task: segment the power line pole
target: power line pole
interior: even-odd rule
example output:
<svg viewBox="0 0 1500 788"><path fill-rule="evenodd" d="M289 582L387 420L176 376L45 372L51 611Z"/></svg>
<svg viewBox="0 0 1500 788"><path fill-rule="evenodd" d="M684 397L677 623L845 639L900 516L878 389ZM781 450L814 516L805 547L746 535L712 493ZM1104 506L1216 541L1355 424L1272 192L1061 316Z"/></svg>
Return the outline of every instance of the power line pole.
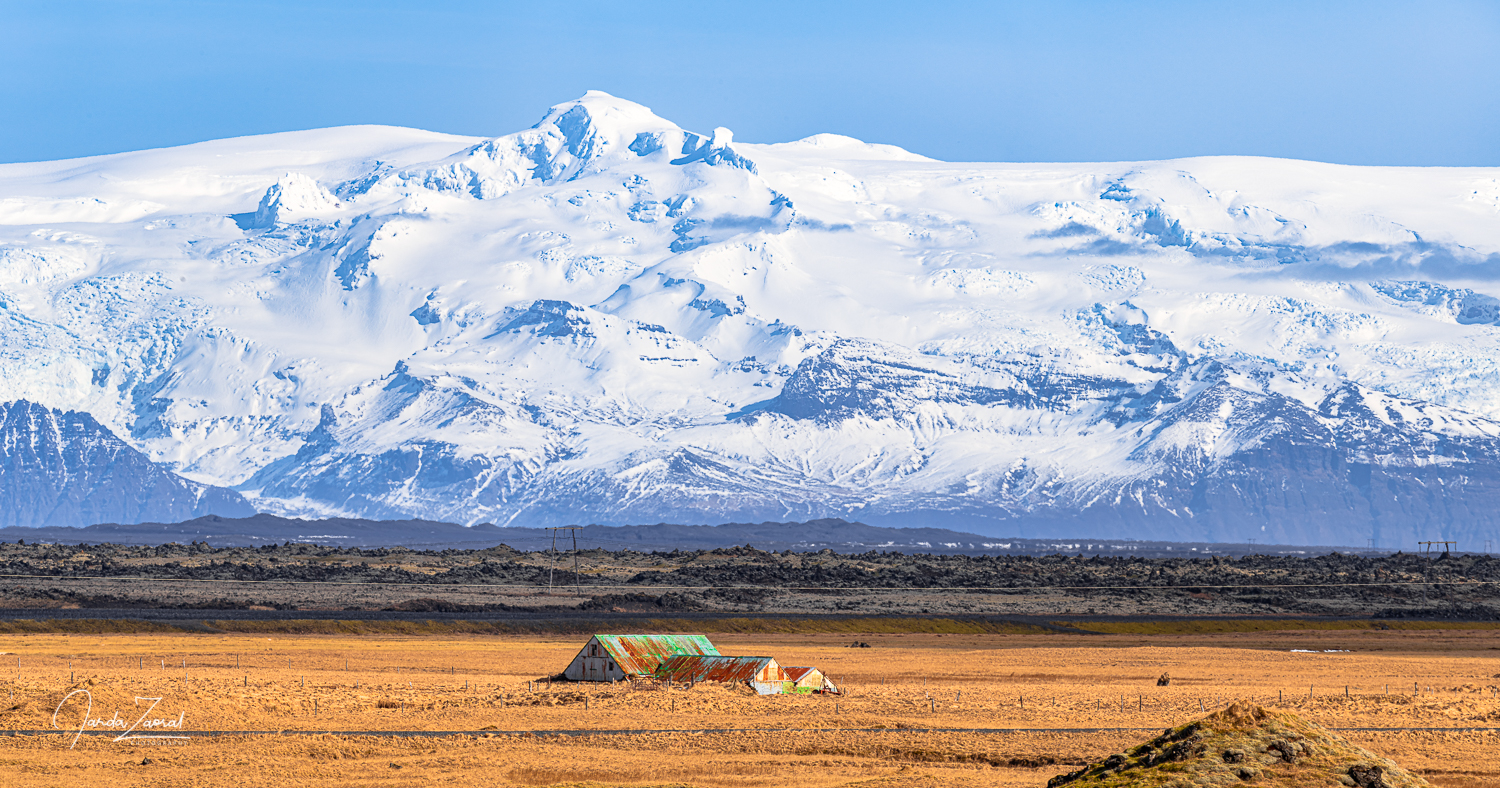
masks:
<svg viewBox="0 0 1500 788"><path fill-rule="evenodd" d="M553 588L553 572L557 563L556 546L557 531L566 530L572 532L572 554L576 596L581 596L581 589L578 559L577 530L581 530L582 526L561 526L559 527L549 527L545 529L552 532L552 561L549 567L549 575L548 590L550 595Z"/></svg>
<svg viewBox="0 0 1500 788"><path fill-rule="evenodd" d="M1437 547L1441 545L1443 554L1447 554L1451 552L1457 552L1457 541L1419 541L1418 545L1422 547L1424 556L1430 557L1432 553L1436 552Z"/></svg>
<svg viewBox="0 0 1500 788"><path fill-rule="evenodd" d="M551 593L553 586L553 575L556 559L556 529L549 528L552 532L552 543L549 552L549 570L548 593Z"/></svg>

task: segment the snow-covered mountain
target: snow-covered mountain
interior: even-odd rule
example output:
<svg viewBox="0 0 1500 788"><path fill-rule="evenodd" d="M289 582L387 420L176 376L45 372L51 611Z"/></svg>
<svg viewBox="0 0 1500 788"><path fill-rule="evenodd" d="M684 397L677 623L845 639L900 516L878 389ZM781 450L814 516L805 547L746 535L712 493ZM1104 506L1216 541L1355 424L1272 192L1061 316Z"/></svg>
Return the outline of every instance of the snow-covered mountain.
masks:
<svg viewBox="0 0 1500 788"><path fill-rule="evenodd" d="M1097 164L951 164L833 134L771 145L736 143L727 129L691 133L633 103L596 92L552 108L534 128L489 140L372 126L289 133L78 160L0 167L0 398L88 412L148 456L197 483L238 488L259 509L280 514L423 518L516 525L787 520L834 516L885 525L930 525L1011 536L1066 535L1409 547L1416 538L1492 539L1500 517L1500 209L1500 169L1358 167L1240 157Z"/></svg>
<svg viewBox="0 0 1500 788"><path fill-rule="evenodd" d="M0 527L72 526L77 523L98 523L121 515L133 522L184 520L209 514L248 516L255 510L236 492L187 481L167 471L125 443L85 413L64 413L25 402L0 404Z"/></svg>

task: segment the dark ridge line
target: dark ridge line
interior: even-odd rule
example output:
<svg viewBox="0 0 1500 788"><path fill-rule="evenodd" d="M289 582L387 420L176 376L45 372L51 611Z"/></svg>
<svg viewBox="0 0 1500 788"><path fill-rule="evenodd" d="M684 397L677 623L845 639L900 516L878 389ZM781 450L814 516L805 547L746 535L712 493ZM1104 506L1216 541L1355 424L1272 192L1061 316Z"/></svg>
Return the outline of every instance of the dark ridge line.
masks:
<svg viewBox="0 0 1500 788"><path fill-rule="evenodd" d="M764 589L798 591L966 591L1010 592L1071 590L1090 591L1115 590L1162 590L1211 589L1221 590L1287 588L1399 587L1418 586L1477 586L1498 585L1500 581L1464 581L1405 581L1241 584L1119 585L1066 586L1056 585L998 586L951 586L869 585L821 586L751 585L679 585L639 583L585 584L558 586L559 594L570 588L621 590L760 590ZM419 587L426 588L552 589L538 584L416 582L404 581L353 581L274 579L243 579L24 574L0 574L0 579L46 579L131 582L172 582L218 584L256 584Z"/></svg>
<svg viewBox="0 0 1500 788"><path fill-rule="evenodd" d="M578 539L588 549L606 549L611 544L638 552L705 551L755 545L761 550L812 553L826 548L847 556L866 552L892 552L905 555L1035 556L1078 552L1159 558L1255 555L1303 557L1331 554L1386 555L1396 549L1339 545L1307 545L1155 540L1102 537L989 536L943 527L876 525L834 517L797 522L728 523L696 525L665 523L610 526L597 524L579 525ZM543 552L553 539L543 528L526 526L502 527L487 522L471 526L423 519L381 520L336 517L308 520L258 513L248 517L205 516L173 523L100 523L84 526L16 526L0 529L0 540L22 537L59 545L82 543L127 546L161 546L187 538L222 548L276 546L282 542L338 548L376 549L398 547L434 550L487 548L502 544L534 543L539 547L524 552Z"/></svg>
<svg viewBox="0 0 1500 788"><path fill-rule="evenodd" d="M1287 622L1337 623L1360 622L1498 625L1494 619L1450 618L1423 616L1372 619L1364 615L1329 616L1282 613L1247 615L1087 615L1006 613L894 614L847 612L783 612L679 610L617 612L560 608L490 611L455 611L337 610L317 609L261 610L210 608L138 608L0 608L0 621L69 622L127 622L151 624L218 633L231 632L211 626L216 623L309 621L336 624L355 624L393 622L422 623L491 624L539 628L619 625L626 622L677 621L702 622L781 620L801 622L850 621L948 621L1030 626L1067 634L1102 636L1110 633L1079 628L1076 624L1105 623ZM833 635L856 634L852 630L822 633Z"/></svg>

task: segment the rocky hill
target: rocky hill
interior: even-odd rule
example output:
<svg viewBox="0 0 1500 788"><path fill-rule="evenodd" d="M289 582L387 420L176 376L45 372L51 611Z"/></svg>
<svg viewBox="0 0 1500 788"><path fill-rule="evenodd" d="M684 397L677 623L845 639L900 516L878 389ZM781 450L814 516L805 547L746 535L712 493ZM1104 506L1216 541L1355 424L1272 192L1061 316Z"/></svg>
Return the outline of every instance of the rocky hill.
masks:
<svg viewBox="0 0 1500 788"><path fill-rule="evenodd" d="M256 546L289 542L345 547L409 547L426 550L481 549L502 543L523 550L562 548L655 551L698 550L745 546L771 551L861 553L872 551L913 554L1006 555L1046 556L1060 553L1151 558L1264 555L1306 556L1333 553L1380 553L1344 546L1185 543L1132 540L1101 540L996 538L936 528L889 528L831 518L802 522L729 523L717 525L659 524L626 526L587 525L568 529L501 527L486 523L469 526L415 519L383 520L336 518L298 519L262 513L247 517L208 515L178 522L102 523L84 527L0 528L0 541L141 545L202 542L216 546Z"/></svg>
<svg viewBox="0 0 1500 788"><path fill-rule="evenodd" d="M237 492L189 481L155 464L84 412L63 412L22 401L0 404L0 527L82 526L113 519L134 523L188 518L211 514L245 516L254 510Z"/></svg>
<svg viewBox="0 0 1500 788"><path fill-rule="evenodd" d="M201 542L139 545L26 542L0 542L0 570L8 579L0 594L0 607L256 607L329 611L381 609L415 600L435 610L458 612L544 605L579 610L725 611L739 613L832 613L844 615L898 615L1021 616L1045 623L1105 617L1152 621L1175 617L1255 619L1296 618L1359 619L1358 627L1382 628L1403 620L1500 621L1500 558L1470 555L1427 558L1415 555L1145 559L1137 557L914 555L874 551L851 555L831 552L769 552L747 547L661 551L581 549L519 551L503 544L481 549L354 548L292 543L220 548Z"/></svg>

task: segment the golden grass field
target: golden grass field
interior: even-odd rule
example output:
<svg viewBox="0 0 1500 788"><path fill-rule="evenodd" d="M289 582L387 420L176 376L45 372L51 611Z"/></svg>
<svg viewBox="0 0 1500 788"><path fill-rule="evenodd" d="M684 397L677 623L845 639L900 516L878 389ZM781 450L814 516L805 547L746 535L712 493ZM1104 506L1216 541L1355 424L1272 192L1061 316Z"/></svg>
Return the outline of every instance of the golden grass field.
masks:
<svg viewBox="0 0 1500 788"><path fill-rule="evenodd" d="M1293 711L1327 727L1500 728L1500 632L1492 628L1383 630L1377 629L1181 633L1075 634L858 634L871 648L849 648L849 634L713 634L723 654L772 655L785 665L820 665L848 695L761 697L710 684L674 689L527 683L561 670L586 639L578 635L178 633L0 634L0 729L51 729L58 704L69 691L80 689L56 715L67 735L0 736L0 786L67 786L496 785L701 786L1031 786L1238 699ZM1392 758L1438 786L1500 788L1500 735L1495 732L1345 732L1350 741ZM596 736L474 734L437 738L387 738L363 735L192 736L185 740L119 741L93 735L73 739L91 699L93 719L133 722L146 708L137 697L162 697L152 717L181 721L186 731L440 731L677 730L681 732ZM927 728L1116 728L1152 729L1123 732L920 732ZM750 728L750 732L695 732L715 728ZM1171 687L1155 686L1164 671L1172 676Z"/></svg>

